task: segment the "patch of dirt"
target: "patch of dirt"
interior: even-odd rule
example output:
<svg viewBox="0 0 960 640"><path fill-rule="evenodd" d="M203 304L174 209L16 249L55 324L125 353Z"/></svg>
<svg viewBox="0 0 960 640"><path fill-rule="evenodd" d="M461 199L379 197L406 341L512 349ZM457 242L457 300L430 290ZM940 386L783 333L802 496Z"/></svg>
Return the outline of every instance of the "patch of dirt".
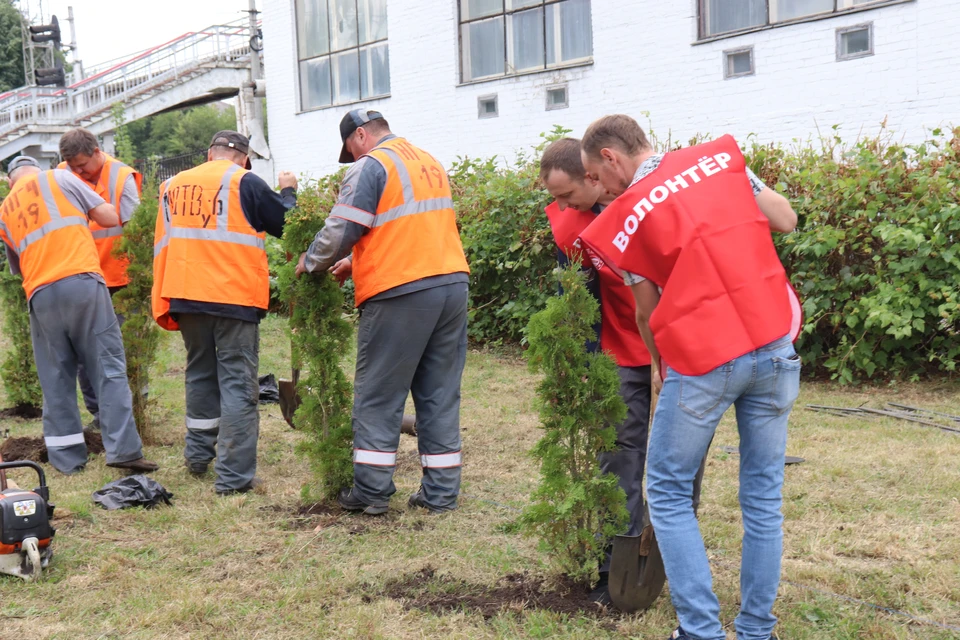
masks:
<svg viewBox="0 0 960 640"><path fill-rule="evenodd" d="M428 565L419 571L387 582L385 586L373 595L401 601L406 608L427 611L439 616L452 611L471 610L481 614L487 620L503 612L520 612L526 610L544 610L562 614L579 615L588 615L595 618L616 618L622 615L613 609L602 607L589 600L588 593L583 587L572 583L562 584L556 589L548 589L544 578L524 573L514 573L503 577L493 586L471 584L446 575L438 575L435 569ZM363 598L364 602L371 602L374 596L368 595ZM615 622L610 621L611 630L616 628Z"/></svg>
<svg viewBox="0 0 960 640"><path fill-rule="evenodd" d="M42 408L27 404L22 404L16 406L7 408L0 410L0 419L8 419L17 418L29 420L38 419L42 417Z"/></svg>
<svg viewBox="0 0 960 640"><path fill-rule="evenodd" d="M35 438L27 437L12 437L6 439L0 446L0 454L4 461L29 460L40 463L48 463L48 454L46 446L42 437ZM101 434L91 430L84 430L84 438L89 454L96 455L105 452Z"/></svg>
<svg viewBox="0 0 960 640"><path fill-rule="evenodd" d="M399 529L409 527L416 531L422 531L425 527L424 521L419 519L405 523L400 516L402 512L393 510L384 515L374 517L346 512L336 504L319 502L313 504L305 505L298 503L292 506L286 505L267 505L259 508L263 511L273 513L286 520L289 527L293 529L312 529L316 532L326 528L337 526L344 527L349 535L358 535L373 531L388 529Z"/></svg>

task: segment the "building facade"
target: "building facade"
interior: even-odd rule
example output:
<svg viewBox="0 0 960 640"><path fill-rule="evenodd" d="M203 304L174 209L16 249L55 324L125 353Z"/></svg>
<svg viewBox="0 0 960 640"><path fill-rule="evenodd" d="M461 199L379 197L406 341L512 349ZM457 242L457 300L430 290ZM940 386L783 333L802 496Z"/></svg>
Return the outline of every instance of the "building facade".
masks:
<svg viewBox="0 0 960 640"><path fill-rule="evenodd" d="M878 132L884 121L900 140L921 141L930 129L960 123L960 82L955 74L953 37L960 29L960 4L949 0L504 0L267 0L263 12L270 143L277 167L318 176L336 169L340 145L338 122L347 110L360 107L382 111L396 132L430 151L447 166L458 156L507 156L540 142L540 134L559 124L579 135L596 116L626 112L651 127L660 139L731 133L738 137L787 143L838 133L847 140Z"/></svg>

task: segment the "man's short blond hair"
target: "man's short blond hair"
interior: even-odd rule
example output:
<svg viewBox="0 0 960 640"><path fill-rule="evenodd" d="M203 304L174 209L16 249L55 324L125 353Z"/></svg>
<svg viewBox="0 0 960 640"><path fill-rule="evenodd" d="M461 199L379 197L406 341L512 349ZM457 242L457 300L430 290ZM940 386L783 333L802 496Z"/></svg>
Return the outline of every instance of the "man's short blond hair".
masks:
<svg viewBox="0 0 960 640"><path fill-rule="evenodd" d="M639 123L629 116L621 114L615 114L602 117L591 124L587 129L581 141L581 148L588 155L592 157L599 157L601 148L614 148L632 156L652 148Z"/></svg>

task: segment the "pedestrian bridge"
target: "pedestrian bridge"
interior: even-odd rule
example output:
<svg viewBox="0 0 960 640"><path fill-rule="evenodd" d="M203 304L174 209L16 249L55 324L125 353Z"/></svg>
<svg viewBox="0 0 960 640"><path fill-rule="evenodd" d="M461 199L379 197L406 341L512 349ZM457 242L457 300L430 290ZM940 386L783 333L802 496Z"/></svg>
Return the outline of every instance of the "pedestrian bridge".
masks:
<svg viewBox="0 0 960 640"><path fill-rule="evenodd" d="M252 40L249 27L238 23L211 26L201 31L187 33L171 41L118 61L114 61L90 70L88 77L66 88L24 87L0 94L0 160L23 152L40 159L57 159L59 137L70 128L82 127L99 136L109 135L115 128L113 105L122 104L127 122L170 110L212 102L238 95L243 87L250 84L251 44L258 47L259 39Z"/></svg>

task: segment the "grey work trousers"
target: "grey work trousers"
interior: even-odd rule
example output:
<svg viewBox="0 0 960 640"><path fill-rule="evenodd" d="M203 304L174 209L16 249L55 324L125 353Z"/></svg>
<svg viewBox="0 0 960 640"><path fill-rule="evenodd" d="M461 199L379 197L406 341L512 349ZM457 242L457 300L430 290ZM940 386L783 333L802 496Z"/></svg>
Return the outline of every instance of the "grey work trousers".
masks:
<svg viewBox="0 0 960 640"><path fill-rule="evenodd" d="M599 458L601 470L605 473L612 473L618 477L619 484L626 494L626 507L630 517L628 529L622 534L634 536L642 532L644 513L643 481L648 440L651 397L651 366L636 367L619 367L620 395L627 406L627 417L616 428L616 450L602 453ZM606 557L600 571L609 571L611 547L607 551Z"/></svg>
<svg viewBox="0 0 960 640"><path fill-rule="evenodd" d="M452 283L387 299L370 301L363 305L359 322L355 393L352 422L354 434L354 494L368 505L385 505L396 491L393 479L404 406L408 393L412 394L416 410L418 441L422 471L421 490L424 501L431 509L442 510L456 508L461 478L461 443L459 423L461 379L466 357L467 335L467 283Z"/></svg>
<svg viewBox="0 0 960 640"><path fill-rule="evenodd" d="M258 402L259 326L255 323L203 314L178 314L177 319L187 353L185 379L186 413L185 457L188 462L207 464L216 457L216 491L226 491L245 488L250 485L255 475L259 421Z"/></svg>
<svg viewBox="0 0 960 640"><path fill-rule="evenodd" d="M82 363L78 365L78 380L85 407L92 416L94 425L99 429L99 405L96 392L86 373ZM124 287L108 288L109 293L112 301L112 295ZM124 320L123 315L117 314L118 324L122 327Z"/></svg>
<svg viewBox="0 0 960 640"><path fill-rule="evenodd" d="M65 474L77 471L87 462L87 453L76 395L77 366L82 363L100 402L101 430L108 463L126 462L142 457L142 444L132 414L132 398L128 382L121 333L106 285L92 277L81 275L62 279L36 292L30 302L31 333L38 374L43 392L43 430L50 463Z"/></svg>

